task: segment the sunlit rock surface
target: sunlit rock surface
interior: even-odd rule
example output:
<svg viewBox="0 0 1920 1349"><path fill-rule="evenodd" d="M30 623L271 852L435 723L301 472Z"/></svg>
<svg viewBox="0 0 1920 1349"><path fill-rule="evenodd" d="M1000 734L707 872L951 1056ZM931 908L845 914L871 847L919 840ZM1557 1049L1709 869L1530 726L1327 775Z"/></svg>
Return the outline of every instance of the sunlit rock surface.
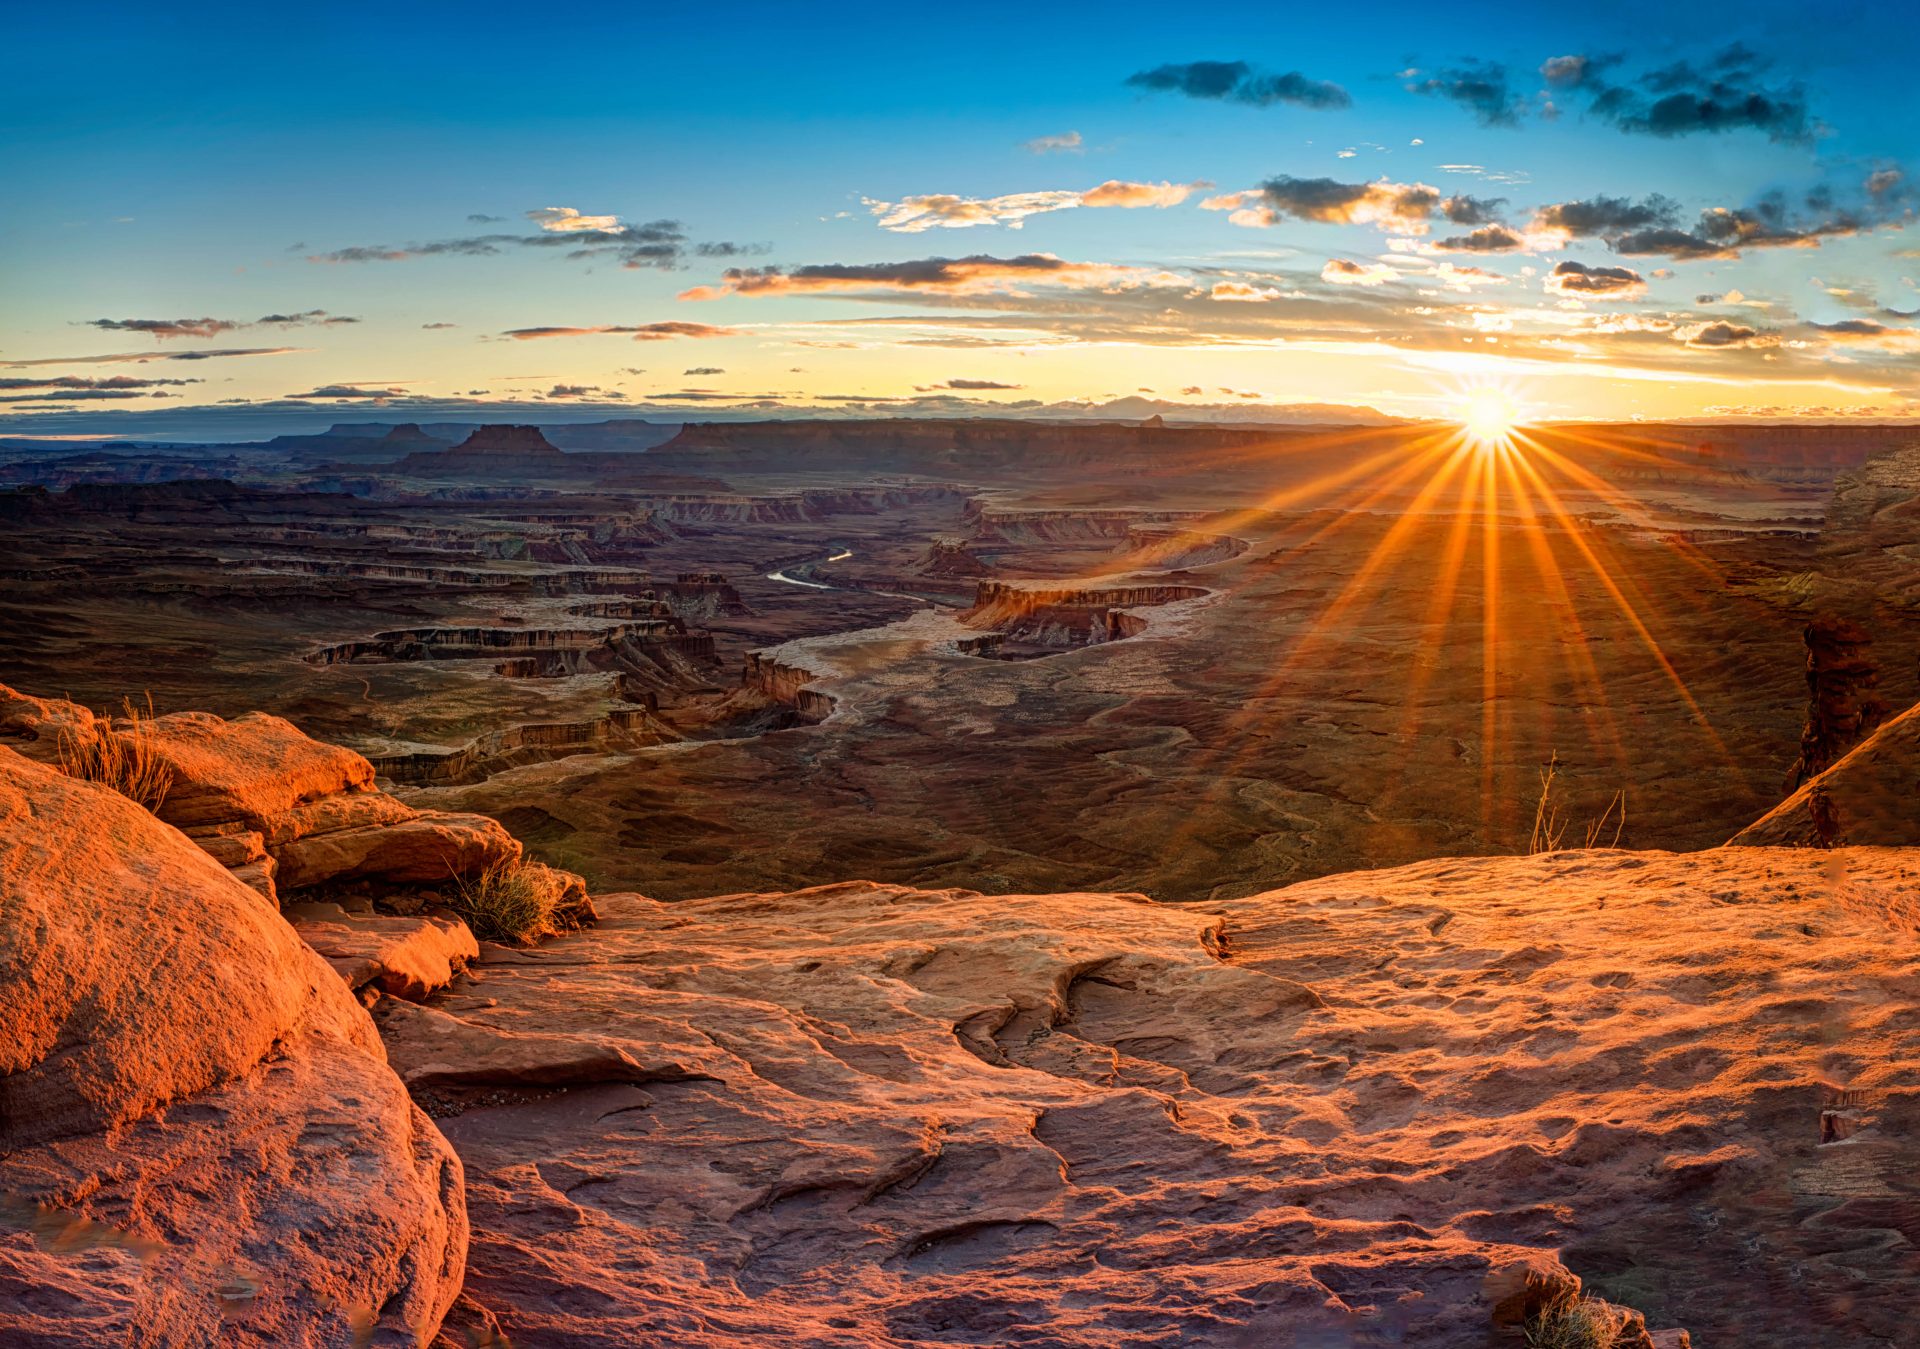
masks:
<svg viewBox="0 0 1920 1349"><path fill-rule="evenodd" d="M1175 908L1117 895L998 896L857 884L664 905L634 896L603 897L601 927L525 953L502 953L427 1007L381 1004L394 1064L430 1100L466 1164L475 1233L466 1288L523 1345L909 1344L1483 1346L1515 1262L1559 1260L1592 1291L1711 1345L1897 1344L1909 1330L1911 1126L1920 1079L1918 856L1908 851L1724 849L1693 855L1605 852L1448 861L1332 877L1221 905Z"/></svg>
<svg viewBox="0 0 1920 1349"><path fill-rule="evenodd" d="M423 1345L459 1292L467 1226L459 1161L389 1068L373 1025L335 972L303 944L272 907L179 833L122 797L0 748L0 1124L0 1342L8 1346Z"/></svg>

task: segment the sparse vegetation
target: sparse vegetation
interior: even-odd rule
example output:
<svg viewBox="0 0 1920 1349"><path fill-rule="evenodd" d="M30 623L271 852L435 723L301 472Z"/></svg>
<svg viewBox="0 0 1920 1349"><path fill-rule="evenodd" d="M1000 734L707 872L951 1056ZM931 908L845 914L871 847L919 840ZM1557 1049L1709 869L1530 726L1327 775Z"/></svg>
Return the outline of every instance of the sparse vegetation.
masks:
<svg viewBox="0 0 1920 1349"><path fill-rule="evenodd" d="M57 740L58 765L66 775L110 788L148 810L157 811L172 786L172 770L156 755L147 727L154 718L150 696L144 712L129 699L124 700L123 728L115 729L102 717L90 734L80 734L70 727L62 729Z"/></svg>
<svg viewBox="0 0 1920 1349"><path fill-rule="evenodd" d="M1558 761L1556 752L1540 772L1540 787L1528 850L1529 855L1561 851L1570 821L1566 819L1557 793ZM1583 848L1617 847L1624 831L1626 812L1624 789L1614 793L1602 815L1585 826Z"/></svg>
<svg viewBox="0 0 1920 1349"><path fill-rule="evenodd" d="M562 892L556 874L544 866L518 861L495 865L470 876L455 879L449 904L480 940L511 944L527 944L553 931L553 914Z"/></svg>
<svg viewBox="0 0 1920 1349"><path fill-rule="evenodd" d="M1523 1328L1527 1349L1611 1349L1620 1344L1629 1321L1626 1313L1601 1299L1575 1295L1556 1300L1543 1307Z"/></svg>

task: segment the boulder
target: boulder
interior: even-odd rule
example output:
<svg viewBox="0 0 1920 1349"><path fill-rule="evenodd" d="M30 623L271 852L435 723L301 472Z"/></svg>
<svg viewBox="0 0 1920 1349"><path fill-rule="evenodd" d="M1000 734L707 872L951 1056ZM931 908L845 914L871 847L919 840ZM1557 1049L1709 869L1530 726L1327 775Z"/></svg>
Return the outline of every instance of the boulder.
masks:
<svg viewBox="0 0 1920 1349"><path fill-rule="evenodd" d="M253 712L229 721L209 713L187 712L158 717L141 728L156 754L172 771L172 784L157 814L180 828L234 822L270 835L278 819L301 805L323 797L373 792L373 769L363 757L347 749L310 739L284 718Z"/></svg>
<svg viewBox="0 0 1920 1349"><path fill-rule="evenodd" d="M461 1164L388 1066L372 1023L341 980L272 910L185 837L121 796L0 749L0 1026L0 1149L6 1156L0 1206L0 1343L25 1349L98 1345L427 1345L460 1289L467 1234Z"/></svg>
<svg viewBox="0 0 1920 1349"><path fill-rule="evenodd" d="M338 905L323 903L290 904L285 913L298 935L330 964L355 991L371 987L394 997L417 1002L444 988L480 954L477 942L464 923L455 918L438 916L394 917L372 914L350 914Z"/></svg>
<svg viewBox="0 0 1920 1349"><path fill-rule="evenodd" d="M489 816L434 812L409 812L409 818L309 835L276 846L277 883L284 892L336 880L372 881L383 885L433 885L519 860L522 845Z"/></svg>

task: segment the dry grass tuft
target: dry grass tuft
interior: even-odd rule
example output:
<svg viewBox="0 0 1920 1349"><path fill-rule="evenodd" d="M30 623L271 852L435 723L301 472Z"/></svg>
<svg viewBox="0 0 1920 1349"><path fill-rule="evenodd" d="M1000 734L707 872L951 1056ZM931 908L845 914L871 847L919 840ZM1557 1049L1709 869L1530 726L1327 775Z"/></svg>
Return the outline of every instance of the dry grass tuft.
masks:
<svg viewBox="0 0 1920 1349"><path fill-rule="evenodd" d="M1556 752L1539 774L1540 787L1528 850L1529 856L1560 851L1569 825L1556 792L1558 761ZM1599 818L1590 822L1585 830L1584 848L1617 847L1624 831L1626 812L1624 789L1616 792ZM1608 835L1608 826L1611 821L1613 830Z"/></svg>
<svg viewBox="0 0 1920 1349"><path fill-rule="evenodd" d="M91 736L82 736L65 727L60 732L57 744L59 768L68 776L108 787L150 811L158 811L172 785L172 771L155 753L146 727L154 718L150 695L144 712L128 699L124 700L124 728L114 729L101 719Z"/></svg>
<svg viewBox="0 0 1920 1349"><path fill-rule="evenodd" d="M1528 1349L1613 1349L1620 1344L1629 1323L1627 1315L1602 1299L1577 1295L1559 1299L1542 1308L1522 1329Z"/></svg>
<svg viewBox="0 0 1920 1349"><path fill-rule="evenodd" d="M524 945L554 932L553 913L563 891L556 875L547 868L518 861L494 865L474 875L455 879L450 905L480 940L509 944Z"/></svg>

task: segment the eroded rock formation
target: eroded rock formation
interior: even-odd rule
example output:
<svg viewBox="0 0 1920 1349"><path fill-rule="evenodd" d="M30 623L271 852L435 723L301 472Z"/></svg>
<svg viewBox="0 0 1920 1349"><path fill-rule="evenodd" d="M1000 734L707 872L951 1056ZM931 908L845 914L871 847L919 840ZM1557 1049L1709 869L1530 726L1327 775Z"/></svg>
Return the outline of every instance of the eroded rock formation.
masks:
<svg viewBox="0 0 1920 1349"><path fill-rule="evenodd" d="M1843 617L1823 615L1806 626L1808 711L1801 739L1801 754L1788 783L1790 790L1827 770L1884 720L1888 707L1876 691L1880 675L1871 651L1871 637L1859 623Z"/></svg>

